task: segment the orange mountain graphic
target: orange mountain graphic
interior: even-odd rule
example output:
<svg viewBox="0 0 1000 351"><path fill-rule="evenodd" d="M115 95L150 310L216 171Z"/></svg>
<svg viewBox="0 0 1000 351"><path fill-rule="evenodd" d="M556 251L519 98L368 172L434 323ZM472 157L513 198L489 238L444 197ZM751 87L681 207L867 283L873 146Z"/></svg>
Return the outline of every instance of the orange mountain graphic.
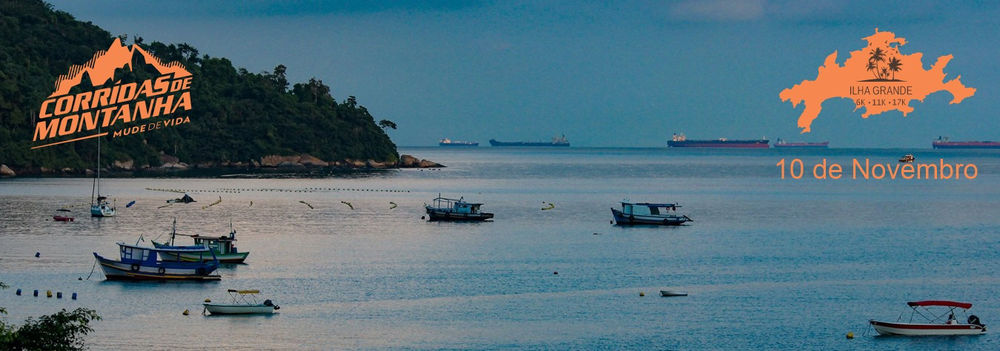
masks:
<svg viewBox="0 0 1000 351"><path fill-rule="evenodd" d="M874 35L863 38L868 44L863 50L852 51L842 66L837 63L837 51L830 54L819 69L815 80L806 80L780 92L781 101L791 101L794 108L802 102L805 107L798 120L798 127L805 133L810 132L811 122L818 117L823 102L828 99L847 98L854 100L857 109L865 108L862 118L890 111L900 111L904 117L915 109L908 104L913 100L922 101L929 95L939 91L946 91L954 95L951 104L958 104L975 93L976 89L964 86L960 80L961 76L945 82L944 68L953 57L949 55L939 57L929 69L925 70L922 61L923 55L919 52L907 55L900 52L899 48L907 41L891 32L876 30Z"/></svg>
<svg viewBox="0 0 1000 351"><path fill-rule="evenodd" d="M48 97L54 97L67 94L74 87L80 84L84 74L89 75L91 81L94 86L102 85L114 78L114 73L116 69L128 66L129 70L133 70L132 59L135 53L141 54L146 63L153 66L161 75L173 74L175 78L185 77L191 75L182 64L176 61L164 64L161 60L150 54L137 45L126 46L122 44L120 39L116 38L107 50L102 50L96 53L91 60L82 65L72 65L67 74L60 75L55 83L55 91Z"/></svg>

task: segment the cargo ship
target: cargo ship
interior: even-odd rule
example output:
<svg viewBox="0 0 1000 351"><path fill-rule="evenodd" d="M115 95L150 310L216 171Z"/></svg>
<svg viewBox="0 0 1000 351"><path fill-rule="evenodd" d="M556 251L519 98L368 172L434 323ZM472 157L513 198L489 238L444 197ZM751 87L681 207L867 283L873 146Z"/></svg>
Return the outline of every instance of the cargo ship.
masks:
<svg viewBox="0 0 1000 351"><path fill-rule="evenodd" d="M829 141L821 142L787 142L779 138L773 146L776 148L828 148Z"/></svg>
<svg viewBox="0 0 1000 351"><path fill-rule="evenodd" d="M939 135L938 139L933 141L932 145L934 149L1000 149L1000 142L994 141L950 141L948 137L940 137Z"/></svg>
<svg viewBox="0 0 1000 351"><path fill-rule="evenodd" d="M757 140L730 140L725 138L721 138L714 140L688 140L684 134L674 134L672 140L668 141L668 146L673 147L715 148L769 148L769 140L764 138Z"/></svg>
<svg viewBox="0 0 1000 351"><path fill-rule="evenodd" d="M551 142L525 142L521 141L513 142L504 142L498 141L494 139L490 139L491 146L498 147L569 147L570 144L564 135L560 137L553 137Z"/></svg>
<svg viewBox="0 0 1000 351"><path fill-rule="evenodd" d="M451 140L447 138L444 138L439 141L439 146L444 147L478 147L479 143L478 142L464 141Z"/></svg>

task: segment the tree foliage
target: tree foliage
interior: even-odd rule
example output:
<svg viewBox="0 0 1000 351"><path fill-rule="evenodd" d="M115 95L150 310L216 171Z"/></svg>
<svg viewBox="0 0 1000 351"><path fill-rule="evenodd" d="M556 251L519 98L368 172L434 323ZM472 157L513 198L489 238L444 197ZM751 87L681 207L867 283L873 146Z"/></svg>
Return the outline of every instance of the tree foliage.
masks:
<svg viewBox="0 0 1000 351"><path fill-rule="evenodd" d="M132 35L134 45L139 45L165 62L179 61L192 73L192 111L188 113L191 123L118 138L106 138L102 143L103 162L105 167L116 160L134 160L136 166L159 166L161 154L172 155L187 163L217 162L244 162L272 154L283 155L307 153L325 160L366 159L393 161L398 159L396 147L366 108L353 95L339 103L331 94L331 88L317 78L301 83L290 84L286 77L287 66L277 65L272 72L253 73L241 68L237 69L228 59L203 55L195 48L185 43L173 44L146 42L138 35ZM34 123L33 118L43 100L51 93L57 76L66 73L70 66L86 62L98 51L107 49L113 38L110 33L90 23L77 21L68 13L54 10L40 0L20 1L0 0L0 162L16 168L93 168L96 161L96 140L87 140L30 151ZM124 83L154 78L158 73L138 55L132 59L134 70L119 69L114 80Z"/></svg>
<svg viewBox="0 0 1000 351"><path fill-rule="evenodd" d="M51 350L55 351L68 350L82 350L84 346L83 337L94 330L89 326L89 322L101 319L96 311L84 308L78 308L73 311L62 310L54 314L43 316L37 319L28 318L20 327L6 324L3 320L0 320L0 350ZM9 287L0 281L0 290ZM0 307L0 315L7 312Z"/></svg>

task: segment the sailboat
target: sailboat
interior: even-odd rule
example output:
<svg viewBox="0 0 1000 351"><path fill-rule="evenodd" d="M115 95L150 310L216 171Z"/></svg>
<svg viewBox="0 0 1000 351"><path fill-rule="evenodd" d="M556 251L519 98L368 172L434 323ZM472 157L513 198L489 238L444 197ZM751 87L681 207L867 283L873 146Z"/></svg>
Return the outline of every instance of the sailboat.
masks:
<svg viewBox="0 0 1000 351"><path fill-rule="evenodd" d="M116 213L115 207L107 201L107 197L102 195L100 191L100 180L101 164L100 160L101 150L100 146L102 137L98 137L98 147L97 170L96 176L92 190L91 213L92 217L114 217ZM99 127L98 134L100 134L100 125Z"/></svg>

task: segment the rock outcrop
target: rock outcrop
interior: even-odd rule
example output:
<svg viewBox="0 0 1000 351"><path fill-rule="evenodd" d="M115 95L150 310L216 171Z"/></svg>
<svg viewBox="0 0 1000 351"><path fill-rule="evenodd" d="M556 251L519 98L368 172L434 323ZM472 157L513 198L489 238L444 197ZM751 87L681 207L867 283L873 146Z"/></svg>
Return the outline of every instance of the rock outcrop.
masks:
<svg viewBox="0 0 1000 351"><path fill-rule="evenodd" d="M3 165L0 165L0 177L12 177L16 176L16 173L10 168L5 164L1 164Z"/></svg>

